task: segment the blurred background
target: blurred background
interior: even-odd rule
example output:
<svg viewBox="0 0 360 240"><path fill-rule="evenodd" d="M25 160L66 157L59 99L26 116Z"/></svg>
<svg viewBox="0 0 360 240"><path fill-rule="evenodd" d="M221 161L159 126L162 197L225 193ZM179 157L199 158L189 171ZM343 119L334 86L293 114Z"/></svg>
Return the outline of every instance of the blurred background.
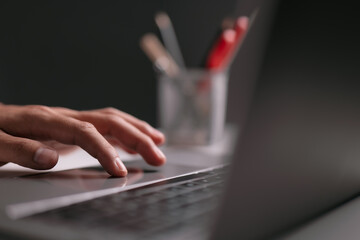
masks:
<svg viewBox="0 0 360 240"><path fill-rule="evenodd" d="M250 15L260 1L220 0L185 0L181 1L155 0L150 1L144 0L120 1L113 0L97 1L93 0L87 1L78 0L66 1L0 1L0 102L11 104L41 104L53 106L60 106L82 110L112 106L127 112L152 124L157 126L156 88L157 84L151 63L139 47L139 40L144 33L153 32L160 36L154 20L155 13L161 10L168 13L173 23L184 58L188 67L203 67L208 51L217 37L224 17L235 17L241 15ZM239 84L238 78L241 71L237 68L232 70L230 86ZM244 94L233 94L233 98L241 98ZM235 114L229 113L228 119L235 119Z"/></svg>
<svg viewBox="0 0 360 240"><path fill-rule="evenodd" d="M360 35L356 10L349 1L324 4L319 1L233 0L181 0L137 0L127 1L105 0L40 1L10 0L0 2L0 102L11 104L43 104L53 106L62 106L81 110L113 106L136 116L157 126L157 84L152 65L139 46L139 40L144 33L153 32L160 36L154 20L155 13L161 10L168 13L173 23L186 63L188 67L203 67L205 58L209 50L217 37L224 17L249 16L255 8L261 6L262 10L259 15L232 67L230 75L228 109L236 105L236 111L228 111L228 122L236 121L248 104L248 98L253 80L257 77L259 64L264 53L267 33L271 31L269 48L266 54L270 60L265 62L263 80L282 79L286 82L295 76L303 81L312 82L320 76L324 82L334 82L346 75L357 81L358 72L354 72L359 62L358 52ZM273 1L279 2L275 28L263 19Z"/></svg>

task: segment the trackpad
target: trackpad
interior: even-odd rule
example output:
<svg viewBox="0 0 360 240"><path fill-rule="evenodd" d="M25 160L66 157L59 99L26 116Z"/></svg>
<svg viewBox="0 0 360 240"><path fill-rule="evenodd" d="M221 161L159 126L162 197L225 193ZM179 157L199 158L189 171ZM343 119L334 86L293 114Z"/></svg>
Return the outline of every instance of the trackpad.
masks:
<svg viewBox="0 0 360 240"><path fill-rule="evenodd" d="M23 176L22 179L30 179L45 182L56 187L64 188L82 191L93 191L111 188L126 187L135 184L150 182L156 181L173 177L202 169L199 167L181 165L172 163L168 163L160 167L154 167L147 164L142 160L127 162L125 164L128 170L128 174L125 178L112 177L100 166L82 168L53 172L40 173Z"/></svg>

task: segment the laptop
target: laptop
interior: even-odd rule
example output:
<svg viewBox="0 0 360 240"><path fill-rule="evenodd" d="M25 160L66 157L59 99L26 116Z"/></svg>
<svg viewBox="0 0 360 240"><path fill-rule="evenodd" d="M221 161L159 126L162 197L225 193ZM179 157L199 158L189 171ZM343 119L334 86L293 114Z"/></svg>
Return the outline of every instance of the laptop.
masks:
<svg viewBox="0 0 360 240"><path fill-rule="evenodd" d="M170 149L166 153L170 162L161 168L152 168L139 161L128 162L129 174L127 178L105 178L102 168L91 167L39 174L33 174L1 179L0 184L1 197L0 236L5 239L204 239L259 239L286 238L293 230L350 200L358 194L360 183L359 143L360 139L359 125L360 121L358 85L357 81L360 75L352 58L342 58L343 64L329 57L326 47L332 46L332 40L340 41L344 38L328 38L327 31L314 31L311 27L324 20L317 10L306 9L307 22L294 13L298 7L294 1L281 1L277 9L270 37L266 43L266 54L259 58L258 80L255 86L248 114L235 105L230 110L247 116L245 120L239 118L239 132L233 154L227 156L182 149ZM255 41L263 33L270 29L265 23L271 19L275 2L265 0L266 4L261 8L241 51L245 53L250 46L261 47ZM339 57L355 40L345 39L348 44L332 50L331 56ZM80 151L78 157L84 157Z"/></svg>

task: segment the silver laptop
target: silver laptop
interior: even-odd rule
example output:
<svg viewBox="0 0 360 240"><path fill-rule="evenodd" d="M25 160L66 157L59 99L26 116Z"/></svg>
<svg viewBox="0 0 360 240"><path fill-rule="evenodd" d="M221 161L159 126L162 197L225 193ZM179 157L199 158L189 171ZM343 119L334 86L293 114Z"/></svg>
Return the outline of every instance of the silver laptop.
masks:
<svg viewBox="0 0 360 240"><path fill-rule="evenodd" d="M101 168L95 167L75 169L63 172L32 174L14 178L2 178L0 182L0 233L0 237L6 239L184 239L253 239L286 238L287 234L298 227L350 199L358 193L360 182L359 142L360 102L356 80L360 75L344 75L330 59L327 63L334 68L311 68L314 60L325 60L319 55L313 54L317 48L298 49L297 41L286 42L296 31L287 29L285 23L296 22L296 16L289 16L285 0L279 7L267 46L266 53L248 114L236 104L229 110L247 116L245 124L239 117L239 136L234 152L231 156L218 156L195 151L173 150L167 152L169 163L161 168L152 168L139 161L128 162L129 174L126 178L106 178ZM241 53L264 46L255 39L265 39L266 27L272 16L272 0L259 10L257 20L252 27ZM239 54L239 58L248 59L252 56ZM243 67L253 67L262 63L257 60L257 64ZM249 77L250 84L254 80Z"/></svg>

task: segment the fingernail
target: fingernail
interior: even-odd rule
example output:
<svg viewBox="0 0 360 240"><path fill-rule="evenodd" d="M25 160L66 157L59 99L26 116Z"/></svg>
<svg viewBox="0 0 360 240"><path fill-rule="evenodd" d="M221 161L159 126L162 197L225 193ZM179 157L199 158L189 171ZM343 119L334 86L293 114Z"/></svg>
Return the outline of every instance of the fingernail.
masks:
<svg viewBox="0 0 360 240"><path fill-rule="evenodd" d="M51 163L52 163L57 160L58 156L58 153L55 151L48 148L39 148L36 152L34 156L34 157L33 161L40 165L48 165Z"/></svg>
<svg viewBox="0 0 360 240"><path fill-rule="evenodd" d="M120 176L124 176L123 177L127 175L128 172L125 166L122 161L121 161L119 157L116 157L115 160L115 162L119 170Z"/></svg>
<svg viewBox="0 0 360 240"><path fill-rule="evenodd" d="M157 155L157 157L163 159L165 162L166 158L163 152L157 147L155 147L155 151Z"/></svg>

